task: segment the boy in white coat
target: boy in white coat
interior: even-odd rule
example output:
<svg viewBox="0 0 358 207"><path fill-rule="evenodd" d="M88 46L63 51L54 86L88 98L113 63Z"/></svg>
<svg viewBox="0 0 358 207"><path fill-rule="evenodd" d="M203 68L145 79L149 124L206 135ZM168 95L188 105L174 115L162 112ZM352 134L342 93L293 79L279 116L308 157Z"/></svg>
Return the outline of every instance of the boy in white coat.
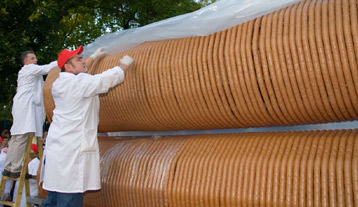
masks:
<svg viewBox="0 0 358 207"><path fill-rule="evenodd" d="M45 119L45 115L42 92L44 81L42 76L48 74L49 71L57 66L57 62L55 61L51 62L50 64L41 66L37 64L37 58L33 51L27 51L22 54L21 59L24 65L21 69L18 74L16 95L13 99L12 113L13 119L13 124L10 131L12 136L10 141L5 164L5 168L1 175L16 178L20 176L23 158L28 140L29 132L34 132L36 136L42 137L42 129Z"/></svg>
<svg viewBox="0 0 358 207"><path fill-rule="evenodd" d="M100 74L93 75L87 74L87 68L83 59L79 55L83 52L83 47L81 46L75 50L65 50L58 54L58 65L62 70L57 80L53 83L52 90L55 106L52 121L48 133L44 155L43 179L44 178L43 188L48 191L48 195L44 203L44 207L78 207L82 206L83 196L84 192L90 190L100 190L100 175L99 152L97 137L97 131L99 120L99 99L98 94L105 93L111 88L122 82L123 82L125 73L134 60L129 55L121 59L121 64ZM97 54L103 53L103 50L97 50L91 58L97 58Z"/></svg>

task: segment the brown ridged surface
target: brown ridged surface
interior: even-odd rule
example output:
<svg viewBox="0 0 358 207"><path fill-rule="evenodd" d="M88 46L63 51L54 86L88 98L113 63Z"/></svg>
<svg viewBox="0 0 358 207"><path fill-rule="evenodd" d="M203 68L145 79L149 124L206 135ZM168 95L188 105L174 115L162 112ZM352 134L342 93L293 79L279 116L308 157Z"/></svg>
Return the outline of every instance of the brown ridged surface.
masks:
<svg viewBox="0 0 358 207"><path fill-rule="evenodd" d="M102 60L95 62L90 70L90 74L97 74L118 64L121 57L127 54L133 57L135 62L126 75L125 82L100 96L101 105L99 131L165 130L239 128L333 122L358 119L358 31L357 0L307 0L234 27L206 36L146 42L121 54L106 57ZM101 157L101 177L102 189L97 192L86 192L83 206L87 207L148 206L349 206L358 206L358 130L349 130L277 132L183 136L99 138ZM54 70L48 75L44 90L47 117L51 120L53 105L51 85L58 75L58 70Z"/></svg>
<svg viewBox="0 0 358 207"><path fill-rule="evenodd" d="M90 70L92 74L99 73L118 64L121 57L128 53L136 61L128 72L124 83L111 89L108 94L100 96L101 105L99 131L106 132L115 131L200 129L239 128L333 122L358 119L358 49L357 8L356 1L342 0L323 1L319 0L306 0L256 19L207 36L146 42L118 55L106 57L96 62ZM51 84L56 78L58 70L54 70L49 74L44 87L45 102L47 116L51 120L53 105L51 94Z"/></svg>
<svg viewBox="0 0 358 207"><path fill-rule="evenodd" d="M86 193L83 206L87 207L148 206L278 206L357 206L357 179L358 175L357 162L358 130L330 130L328 131L306 131L227 134L161 137L100 138L102 189L98 192Z"/></svg>

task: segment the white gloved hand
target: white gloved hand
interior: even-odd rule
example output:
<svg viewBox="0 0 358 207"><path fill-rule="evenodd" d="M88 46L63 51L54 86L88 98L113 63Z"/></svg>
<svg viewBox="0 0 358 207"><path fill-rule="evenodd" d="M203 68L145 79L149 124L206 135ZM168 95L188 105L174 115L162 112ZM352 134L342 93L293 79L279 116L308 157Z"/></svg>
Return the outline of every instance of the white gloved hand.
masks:
<svg viewBox="0 0 358 207"><path fill-rule="evenodd" d="M104 50L106 49L103 47L99 48L89 57L92 57L95 61L97 58L101 58L106 54Z"/></svg>
<svg viewBox="0 0 358 207"><path fill-rule="evenodd" d="M120 58L120 63L122 64L126 64L124 65L130 66L133 62L134 60L129 56L128 55L124 56L121 60Z"/></svg>

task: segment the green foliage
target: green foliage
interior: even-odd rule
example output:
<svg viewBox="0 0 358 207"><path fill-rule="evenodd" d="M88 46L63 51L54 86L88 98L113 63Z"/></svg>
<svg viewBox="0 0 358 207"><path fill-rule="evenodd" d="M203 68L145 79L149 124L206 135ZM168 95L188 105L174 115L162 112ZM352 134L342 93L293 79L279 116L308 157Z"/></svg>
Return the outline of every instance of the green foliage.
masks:
<svg viewBox="0 0 358 207"><path fill-rule="evenodd" d="M203 6L207 6L211 4L212 3L216 2L216 0L199 0L199 1L202 5Z"/></svg>
<svg viewBox="0 0 358 207"><path fill-rule="evenodd" d="M5 119L11 120L11 111L12 99L16 91L16 84L17 74L22 65L19 57L23 51L30 50L34 50L38 59L38 64L46 64L57 59L57 55L63 48L74 48L80 45L85 45L91 43L98 37L106 33L113 32L124 29L138 27L175 16L194 11L205 5L209 4L209 0L202 0L198 1L190 0L92 0L83 1L63 0L1 0L0 5L0 86L1 91L0 96L0 120Z"/></svg>

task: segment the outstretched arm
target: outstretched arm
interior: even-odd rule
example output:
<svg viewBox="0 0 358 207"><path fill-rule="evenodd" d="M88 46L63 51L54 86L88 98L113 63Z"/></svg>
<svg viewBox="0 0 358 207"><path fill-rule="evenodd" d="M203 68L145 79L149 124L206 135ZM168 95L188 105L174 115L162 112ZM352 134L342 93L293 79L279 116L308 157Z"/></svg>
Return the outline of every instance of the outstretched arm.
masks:
<svg viewBox="0 0 358 207"><path fill-rule="evenodd" d="M133 63L133 59L131 57L126 55L120 61L120 66L116 66L103 72L99 74L94 75L90 75L85 73L80 73L77 77L77 83L76 90L78 90L81 95L85 97L89 97L108 92L109 88L113 87L118 84L123 82L125 75L125 73L132 63Z"/></svg>

